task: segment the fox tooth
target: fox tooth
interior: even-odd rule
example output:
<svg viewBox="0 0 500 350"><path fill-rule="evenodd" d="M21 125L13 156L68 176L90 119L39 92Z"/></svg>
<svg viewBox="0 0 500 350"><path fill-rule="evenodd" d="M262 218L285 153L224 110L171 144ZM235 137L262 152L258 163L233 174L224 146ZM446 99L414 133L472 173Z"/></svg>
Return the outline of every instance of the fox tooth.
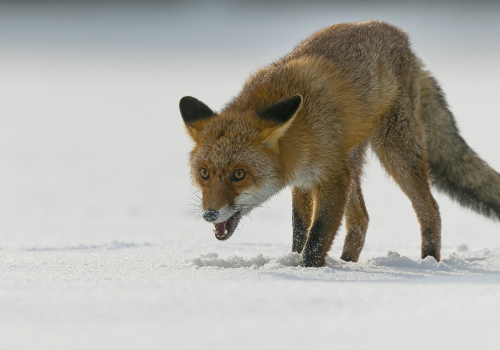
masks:
<svg viewBox="0 0 500 350"><path fill-rule="evenodd" d="M214 227L213 232L214 233L216 234L218 232Z"/></svg>
<svg viewBox="0 0 500 350"><path fill-rule="evenodd" d="M227 228L224 232L224 234L227 234L228 232Z"/></svg>

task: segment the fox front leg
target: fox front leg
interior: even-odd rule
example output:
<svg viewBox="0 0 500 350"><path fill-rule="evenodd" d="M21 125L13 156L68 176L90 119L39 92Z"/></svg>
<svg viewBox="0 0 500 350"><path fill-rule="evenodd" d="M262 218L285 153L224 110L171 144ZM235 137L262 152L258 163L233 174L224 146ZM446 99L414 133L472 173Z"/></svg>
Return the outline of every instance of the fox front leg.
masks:
<svg viewBox="0 0 500 350"><path fill-rule="evenodd" d="M366 232L368 227L369 218L364 201L361 188L361 177L367 145L366 141L361 144L350 151L349 160L349 165L351 177L350 191L344 214L346 227L346 235L343 249L341 259L347 261L357 262L364 244Z"/></svg>
<svg viewBox="0 0 500 350"><path fill-rule="evenodd" d="M307 239L308 231L311 222L312 210L312 195L310 190L303 189L295 186L292 190L292 221L293 233L292 252L301 253L305 245Z"/></svg>
<svg viewBox="0 0 500 350"><path fill-rule="evenodd" d="M330 181L321 183L315 186L312 191L313 203L312 225L310 226L306 243L302 252L302 260L300 265L304 267L322 267L325 263L326 257L331 245L340 225L344 210L346 206L349 182L349 174L346 170L346 173L329 179Z"/></svg>
<svg viewBox="0 0 500 350"><path fill-rule="evenodd" d="M369 219L363 198L359 181L354 181L351 187L349 198L345 211L346 236L341 257L342 260L347 261L357 262L364 244Z"/></svg>

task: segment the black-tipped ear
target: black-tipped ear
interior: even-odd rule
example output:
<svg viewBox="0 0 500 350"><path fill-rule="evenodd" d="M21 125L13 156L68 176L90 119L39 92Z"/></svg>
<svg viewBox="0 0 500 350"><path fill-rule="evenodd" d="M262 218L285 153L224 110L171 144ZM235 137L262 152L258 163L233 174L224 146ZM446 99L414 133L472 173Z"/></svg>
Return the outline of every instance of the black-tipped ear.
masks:
<svg viewBox="0 0 500 350"><path fill-rule="evenodd" d="M282 124L286 122L295 115L300 108L302 104L302 96L298 95L294 95L294 96L276 103L267 108L262 111L256 114L261 118L275 123Z"/></svg>
<svg viewBox="0 0 500 350"><path fill-rule="evenodd" d="M179 106L181 115L185 123L188 124L197 120L209 118L215 114L209 107L202 102L193 97L189 96L184 96L180 101Z"/></svg>

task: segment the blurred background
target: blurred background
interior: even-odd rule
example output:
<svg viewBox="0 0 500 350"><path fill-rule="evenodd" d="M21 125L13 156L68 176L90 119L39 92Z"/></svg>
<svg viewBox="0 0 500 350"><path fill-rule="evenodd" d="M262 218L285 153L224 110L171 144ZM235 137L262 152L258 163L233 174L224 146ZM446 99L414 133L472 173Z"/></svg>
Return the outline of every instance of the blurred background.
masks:
<svg viewBox="0 0 500 350"><path fill-rule="evenodd" d="M280 251L284 253L291 243L291 207L289 190L274 199L269 208L259 209L232 240L222 244L214 239L210 225L195 220L194 207L189 204L192 190L187 165L191 142L185 132L178 110L178 100L185 95L195 96L216 110L238 92L249 73L281 57L302 40L321 28L337 23L373 19L383 20L400 27L410 35L414 49L441 83L465 139L493 167L500 171L500 112L497 107L500 76L500 6L498 2L378 1L279 1L139 1L109 2L1 1L0 6L0 251L12 249L50 249L115 242L162 242L166 244L165 253L174 256L189 252L226 251L253 254ZM372 158L365 172L364 191L371 220L364 257L379 253L381 249L404 246L414 255L418 255L420 242L418 224L409 202L383 172ZM482 249L494 237L498 238L499 227L438 195L443 217L443 249L451 252L459 243ZM337 256L341 248L340 237L331 255Z"/></svg>

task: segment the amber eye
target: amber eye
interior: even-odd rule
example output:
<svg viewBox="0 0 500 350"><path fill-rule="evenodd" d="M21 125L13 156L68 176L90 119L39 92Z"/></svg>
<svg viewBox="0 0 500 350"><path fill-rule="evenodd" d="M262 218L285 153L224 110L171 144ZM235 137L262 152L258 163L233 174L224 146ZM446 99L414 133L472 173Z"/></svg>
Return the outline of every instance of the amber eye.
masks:
<svg viewBox="0 0 500 350"><path fill-rule="evenodd" d="M233 181L239 181L245 178L246 174L246 172L242 169L238 169L234 171L232 175Z"/></svg>
<svg viewBox="0 0 500 350"><path fill-rule="evenodd" d="M205 179L203 180L208 180L210 176L209 170L206 168L201 168L200 173L201 178Z"/></svg>

